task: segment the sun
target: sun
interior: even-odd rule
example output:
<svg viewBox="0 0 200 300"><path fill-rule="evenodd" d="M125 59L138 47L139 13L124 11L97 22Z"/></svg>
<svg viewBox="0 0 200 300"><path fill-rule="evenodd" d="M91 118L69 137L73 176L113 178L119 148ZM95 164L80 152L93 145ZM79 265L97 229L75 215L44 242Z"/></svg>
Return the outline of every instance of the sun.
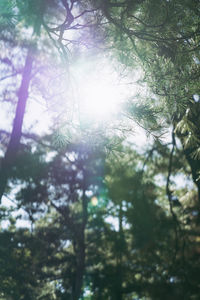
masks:
<svg viewBox="0 0 200 300"><path fill-rule="evenodd" d="M89 66L81 63L78 67L78 72L73 76L76 80L75 92L78 105L78 109L81 119L85 119L89 122L105 122L110 121L117 117L120 110L120 106L123 98L123 90L120 85L117 84L116 75L109 65L105 63L104 67L98 67L97 64L90 64Z"/></svg>
<svg viewBox="0 0 200 300"><path fill-rule="evenodd" d="M98 121L105 121L112 118L116 115L119 110L119 106L120 100L119 93L117 93L117 89L114 88L112 84L108 83L105 79L100 78L100 76L98 80L92 77L90 79L84 86L80 86L81 92L81 96L80 109L82 114L86 116L90 119L94 119Z"/></svg>

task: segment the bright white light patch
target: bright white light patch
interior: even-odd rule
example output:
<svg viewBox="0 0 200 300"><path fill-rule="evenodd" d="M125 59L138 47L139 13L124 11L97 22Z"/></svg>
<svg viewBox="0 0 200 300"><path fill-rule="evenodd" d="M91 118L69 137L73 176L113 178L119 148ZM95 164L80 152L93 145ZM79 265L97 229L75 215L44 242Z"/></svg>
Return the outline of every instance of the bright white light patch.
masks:
<svg viewBox="0 0 200 300"><path fill-rule="evenodd" d="M77 98L79 113L82 120L86 120L89 122L94 122L109 121L115 118L120 110L120 104L122 101L124 92L124 88L119 84L119 77L109 64L104 61L104 65L100 62L97 61L96 64L92 61L90 62L77 64L74 74L75 84L75 93Z"/></svg>
<svg viewBox="0 0 200 300"><path fill-rule="evenodd" d="M193 98L195 102L199 102L199 98L200 98L198 94L194 94L193 97Z"/></svg>
<svg viewBox="0 0 200 300"><path fill-rule="evenodd" d="M82 112L87 115L91 118L98 119L104 119L109 117L112 115L116 114L119 108L119 94L116 93L116 89L115 89L111 86L107 84L101 79L99 82L92 80L86 84L86 85L82 90L82 105L81 103Z"/></svg>

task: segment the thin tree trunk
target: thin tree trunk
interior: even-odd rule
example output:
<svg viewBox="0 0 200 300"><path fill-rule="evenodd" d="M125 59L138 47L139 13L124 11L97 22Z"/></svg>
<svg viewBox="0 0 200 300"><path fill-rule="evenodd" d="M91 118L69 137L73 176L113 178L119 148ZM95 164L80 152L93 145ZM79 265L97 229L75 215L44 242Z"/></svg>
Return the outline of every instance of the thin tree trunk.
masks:
<svg viewBox="0 0 200 300"><path fill-rule="evenodd" d="M10 170L14 163L19 149L20 141L22 133L22 128L23 122L28 96L28 91L30 84L31 78L31 74L33 62L33 54L34 50L32 46L30 46L27 53L25 64L22 76L21 84L18 93L18 101L11 135L9 143L4 157L2 160L0 168L0 203L6 188Z"/></svg>
<svg viewBox="0 0 200 300"><path fill-rule="evenodd" d="M83 283L83 278L85 267L85 245L84 240L80 240L77 246L79 248L77 252L76 253L77 258L76 269L76 273L74 286L73 291L72 299L75 300L79 300L81 295Z"/></svg>
<svg viewBox="0 0 200 300"><path fill-rule="evenodd" d="M75 284L74 282L73 294L72 296L73 300L79 300L81 296L83 284L83 279L85 268L85 229L87 222L87 198L85 194L85 185L83 188L82 207L83 214L82 217L82 223L80 228L80 232L79 239L77 242L77 247L76 256L77 258L76 269Z"/></svg>
<svg viewBox="0 0 200 300"><path fill-rule="evenodd" d="M116 291L116 297L115 295L116 300L121 300L123 299L122 288L122 250L123 236L123 227L122 223L123 219L123 214L122 201L120 201L119 218L119 233L118 231L119 239L119 245L120 247L117 259L117 277L116 284L117 282Z"/></svg>

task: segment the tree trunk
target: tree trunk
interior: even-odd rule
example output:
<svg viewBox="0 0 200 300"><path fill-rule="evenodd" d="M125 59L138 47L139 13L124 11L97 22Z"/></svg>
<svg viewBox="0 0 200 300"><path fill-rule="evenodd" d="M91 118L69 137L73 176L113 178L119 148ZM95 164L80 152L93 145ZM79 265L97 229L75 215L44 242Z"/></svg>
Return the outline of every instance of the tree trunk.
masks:
<svg viewBox="0 0 200 300"><path fill-rule="evenodd" d="M122 223L123 219L123 212L122 201L120 201L119 216L119 233L118 231L119 239L119 247L120 245L119 251L117 257L117 277L116 281L117 285L116 288L116 292L115 299L117 300L121 300L123 299L122 288L122 250L121 248L123 244L123 227Z"/></svg>
<svg viewBox="0 0 200 300"><path fill-rule="evenodd" d="M80 240L77 246L78 247L78 251L76 251L77 260L76 267L76 272L74 285L73 290L72 300L79 300L81 295L83 282L83 278L85 267L85 244L84 240Z"/></svg>
<svg viewBox="0 0 200 300"><path fill-rule="evenodd" d="M14 163L19 149L20 141L22 133L22 128L25 111L27 101L28 97L28 91L30 84L32 67L33 63L33 54L34 50L32 46L30 46L27 53L25 64L22 76L21 84L18 93L18 101L11 135L9 143L4 157L2 160L0 168L0 202L1 204L1 199L5 191L9 175L10 170Z"/></svg>
<svg viewBox="0 0 200 300"><path fill-rule="evenodd" d="M80 226L80 233L78 237L77 244L77 249L75 249L77 261L76 266L76 272L72 298L74 300L79 300L81 296L83 283L83 279L85 268L85 229L87 222L87 198L85 194L85 187L83 188L82 207L82 223Z"/></svg>

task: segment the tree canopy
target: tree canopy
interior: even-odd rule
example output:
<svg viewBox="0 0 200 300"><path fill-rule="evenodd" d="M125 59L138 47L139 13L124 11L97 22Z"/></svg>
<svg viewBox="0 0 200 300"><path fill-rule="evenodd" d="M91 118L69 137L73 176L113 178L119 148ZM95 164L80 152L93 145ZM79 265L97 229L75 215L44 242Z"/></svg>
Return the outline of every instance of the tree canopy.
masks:
<svg viewBox="0 0 200 300"><path fill-rule="evenodd" d="M200 4L198 0L97 0L0 0L0 45L2 50L0 54L0 99L2 115L0 123L0 275L0 299L70 300L194 299L199 299L200 288L198 279L200 274L199 248L200 234L199 230L200 212L200 143L199 118L200 24L199 20Z"/></svg>

